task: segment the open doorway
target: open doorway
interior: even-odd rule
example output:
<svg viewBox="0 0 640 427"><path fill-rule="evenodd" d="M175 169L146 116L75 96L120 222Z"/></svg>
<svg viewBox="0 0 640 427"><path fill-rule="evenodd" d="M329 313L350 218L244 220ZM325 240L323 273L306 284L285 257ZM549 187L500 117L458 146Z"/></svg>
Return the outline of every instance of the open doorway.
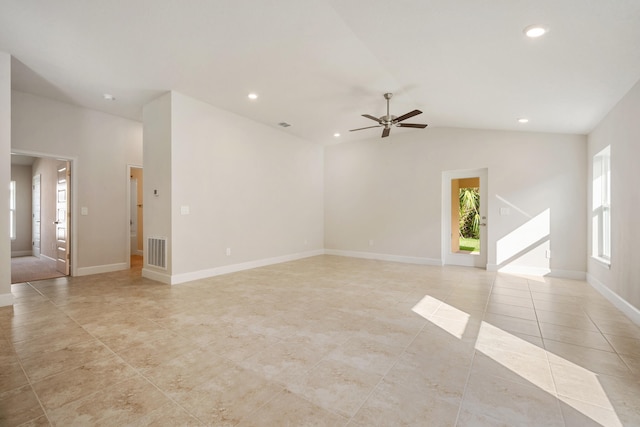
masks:
<svg viewBox="0 0 640 427"><path fill-rule="evenodd" d="M442 252L444 263L448 264L486 268L487 253L486 234L487 217L486 210L486 192L487 170L483 169L471 170L451 171L443 172L443 233Z"/></svg>
<svg viewBox="0 0 640 427"><path fill-rule="evenodd" d="M456 220L458 225L458 236L453 232L451 233L452 237L451 247L453 252L473 254L475 255L480 253L480 229L481 225L480 204L481 200L480 195L480 181L479 177L452 179L451 183L452 215L452 229L454 229Z"/></svg>
<svg viewBox="0 0 640 427"><path fill-rule="evenodd" d="M12 153L11 162L11 176L16 188L16 202L15 218L16 232L11 244L11 283L19 283L68 276L71 272L71 180L71 160L34 156L26 154Z"/></svg>
<svg viewBox="0 0 640 427"><path fill-rule="evenodd" d="M128 223L130 237L129 244L129 257L131 269L142 268L143 260L143 212L144 208L143 203L143 171L142 167L129 165L128 169L129 193L129 225Z"/></svg>

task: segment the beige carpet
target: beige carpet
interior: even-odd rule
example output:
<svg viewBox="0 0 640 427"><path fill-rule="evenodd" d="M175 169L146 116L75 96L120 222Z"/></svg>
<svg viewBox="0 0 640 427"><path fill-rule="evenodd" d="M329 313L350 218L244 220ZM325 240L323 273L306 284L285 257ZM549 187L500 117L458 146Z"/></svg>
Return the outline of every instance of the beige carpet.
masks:
<svg viewBox="0 0 640 427"><path fill-rule="evenodd" d="M47 279L59 277L63 277L64 275L56 270L56 266L55 261L43 257L39 258L32 256L25 256L23 257L16 257L11 259L11 284L20 283Z"/></svg>

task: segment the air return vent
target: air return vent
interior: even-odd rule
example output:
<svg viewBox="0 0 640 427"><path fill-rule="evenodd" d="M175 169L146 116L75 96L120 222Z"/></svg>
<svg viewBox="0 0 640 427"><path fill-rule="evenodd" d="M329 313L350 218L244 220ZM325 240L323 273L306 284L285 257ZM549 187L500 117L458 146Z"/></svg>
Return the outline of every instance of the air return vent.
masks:
<svg viewBox="0 0 640 427"><path fill-rule="evenodd" d="M167 247L166 243L167 239L163 237L148 237L147 254L147 262L149 266L153 266L161 268L166 269L167 261Z"/></svg>

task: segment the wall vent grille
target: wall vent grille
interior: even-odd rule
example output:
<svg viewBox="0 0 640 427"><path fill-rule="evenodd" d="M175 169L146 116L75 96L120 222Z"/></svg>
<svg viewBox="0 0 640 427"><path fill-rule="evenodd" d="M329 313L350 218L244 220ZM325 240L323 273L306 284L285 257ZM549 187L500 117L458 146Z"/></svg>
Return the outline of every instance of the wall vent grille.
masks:
<svg viewBox="0 0 640 427"><path fill-rule="evenodd" d="M167 244L166 246L167 239L163 237L148 237L147 254L147 261L148 265L166 269L167 265Z"/></svg>

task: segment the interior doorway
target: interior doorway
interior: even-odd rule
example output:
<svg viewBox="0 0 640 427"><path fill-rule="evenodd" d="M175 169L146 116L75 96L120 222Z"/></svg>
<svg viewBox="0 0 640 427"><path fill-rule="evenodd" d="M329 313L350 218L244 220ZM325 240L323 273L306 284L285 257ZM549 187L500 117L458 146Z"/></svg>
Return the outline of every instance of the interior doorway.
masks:
<svg viewBox="0 0 640 427"><path fill-rule="evenodd" d="M129 219L128 227L130 239L128 245L130 268L136 268L142 265L143 253L143 214L144 210L143 201L143 168L140 166L129 165L128 170L128 179L129 185L128 189Z"/></svg>
<svg viewBox="0 0 640 427"><path fill-rule="evenodd" d="M442 258L445 264L486 268L487 258L486 230L487 226L486 191L487 169L443 171L442 189L443 203Z"/></svg>
<svg viewBox="0 0 640 427"><path fill-rule="evenodd" d="M72 249L75 245L72 239L75 220L72 216L72 180L71 170L75 160L49 157L26 152L12 152L11 161L12 176L24 182L20 188L27 203L23 203L18 211L16 221L22 225L19 230L20 236L12 243L11 264L11 283L20 283L72 275L75 267L75 254Z"/></svg>

